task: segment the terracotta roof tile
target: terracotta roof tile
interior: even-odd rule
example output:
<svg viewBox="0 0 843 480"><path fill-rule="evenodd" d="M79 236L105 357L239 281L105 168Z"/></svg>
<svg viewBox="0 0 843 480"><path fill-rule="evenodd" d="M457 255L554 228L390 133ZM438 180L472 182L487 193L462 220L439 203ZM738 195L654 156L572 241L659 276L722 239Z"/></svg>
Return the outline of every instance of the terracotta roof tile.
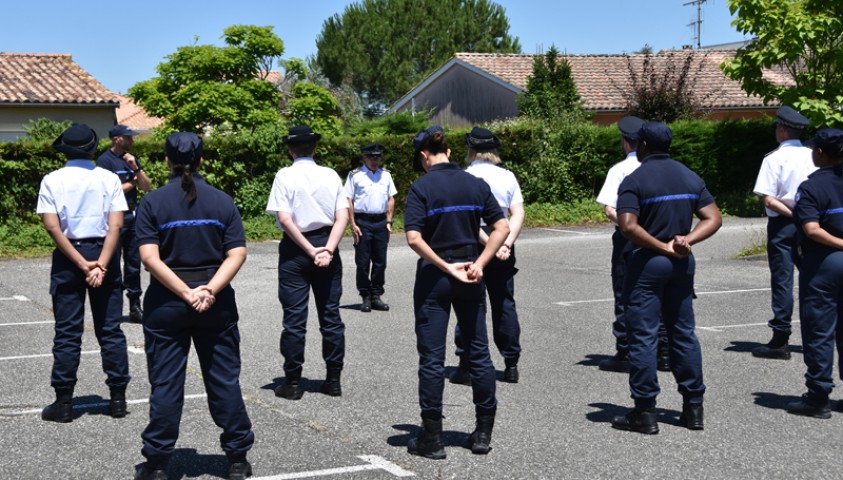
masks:
<svg viewBox="0 0 843 480"><path fill-rule="evenodd" d="M134 130L143 132L148 131L160 125L164 122L161 118L148 115L144 109L136 104L130 97L122 95L115 94L115 98L120 102L120 106L116 109L117 123L125 125Z"/></svg>
<svg viewBox="0 0 843 480"><path fill-rule="evenodd" d="M646 55L640 54L590 54L586 55L559 55L568 60L579 93L588 111L625 110L626 102L623 92L630 84L630 62L635 72L641 72ZM760 97L747 95L736 81L726 78L719 67L722 62L734 55L734 50L678 50L661 52L650 56L657 72L667 64L669 56L673 54L673 64L677 69L681 68L686 54L693 57L691 71L697 73L695 93L705 106L712 108L754 108L766 106ZM526 87L527 79L532 73L534 54L504 54L456 53L456 59L485 71L522 90ZM787 78L776 72L768 71L764 75L778 83L787 83Z"/></svg>
<svg viewBox="0 0 843 480"><path fill-rule="evenodd" d="M81 104L117 104L114 95L104 86L72 60L71 54L10 53L0 52L0 103L58 103Z"/></svg>

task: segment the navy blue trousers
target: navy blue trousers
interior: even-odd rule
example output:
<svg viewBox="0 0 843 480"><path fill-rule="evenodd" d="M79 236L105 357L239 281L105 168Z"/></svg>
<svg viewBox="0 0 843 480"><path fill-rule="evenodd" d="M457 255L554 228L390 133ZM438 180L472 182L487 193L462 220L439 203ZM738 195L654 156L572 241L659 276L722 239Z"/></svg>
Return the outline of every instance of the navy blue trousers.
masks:
<svg viewBox="0 0 843 480"><path fill-rule="evenodd" d="M309 291L313 291L322 340L322 355L328 371L341 371L344 364L345 342L345 327L341 319L339 308L342 291L342 264L338 248L329 267L317 267L309 256L286 235L279 245L278 279L279 277L278 297L283 309L283 330L280 340L280 350L284 360L285 377L289 380L295 380L301 377L304 358L308 313ZM313 234L305 234L314 246L324 246L328 239L328 232Z"/></svg>
<svg viewBox="0 0 843 480"><path fill-rule="evenodd" d="M390 235L386 227L386 220L373 222L359 217L355 222L361 231L360 238L355 246L356 282L356 287L362 298L370 295L380 296L384 294L385 273L387 262L387 251Z"/></svg>
<svg viewBox="0 0 843 480"><path fill-rule="evenodd" d="M121 293L120 264L117 254L112 256L102 286L95 288L88 286L83 273L59 250L55 249L52 256L50 290L55 321L55 332L53 350L54 360L50 384L56 389L72 389L77 381L77 371L80 363L82 339L84 328L84 312L86 293L90 300L95 333L101 349L102 367L107 378L105 383L112 389L125 388L131 378L129 374L126 339L120 325L122 317L123 302ZM81 242L70 240L86 260L96 261L101 253L103 241Z"/></svg>
<svg viewBox="0 0 843 480"><path fill-rule="evenodd" d="M514 246L510 256L505 262L494 257L484 270L484 281L491 311L494 343L503 357L506 366L516 366L520 358L521 349L520 340L520 324L518 318L514 296L514 278L518 270L515 266L516 260ZM456 355L462 358L465 352L461 329L458 322L455 332ZM466 364L465 360L460 363Z"/></svg>
<svg viewBox="0 0 843 480"><path fill-rule="evenodd" d="M788 335L792 334L792 316L794 304L793 293L794 260L797 228L792 219L780 216L768 218L767 235L767 248L768 262L770 271L771 299L773 318L768 322L768 326L774 330Z"/></svg>
<svg viewBox="0 0 843 480"><path fill-rule="evenodd" d="M835 343L839 354L843 345L843 278L843 251L819 252L806 253L803 259L799 282L801 329L804 353L804 359L807 369L805 376L809 395L818 399L826 400L834 387L833 376L834 355Z"/></svg>
<svg viewBox="0 0 843 480"><path fill-rule="evenodd" d="M495 372L489 351L485 314L486 308L483 284L465 284L422 259L418 261L414 289L415 330L417 337L417 349L419 356L419 400L422 418L440 418L442 411L446 347L449 317L453 307L462 336L472 382L473 398L477 414L495 414L497 404L495 393ZM453 261L470 261L470 259L453 259Z"/></svg>
<svg viewBox="0 0 843 480"><path fill-rule="evenodd" d="M615 319L612 325L612 332L616 339L616 351L623 353L628 353L627 329L624 312L623 297L623 287L627 258L630 251L630 244L629 240L625 238L617 227L616 227L612 237L611 276L614 301L614 311Z"/></svg>
<svg viewBox="0 0 843 480"><path fill-rule="evenodd" d="M641 248L631 254L627 267L624 290L624 304L629 335L630 385L631 395L638 408L653 408L660 390L657 373L657 351L660 313L667 332L670 367L686 404L701 404L705 390L703 379L700 344L694 332L695 322L692 302L695 261L692 256L682 260L678 260Z"/></svg>
<svg viewBox="0 0 843 480"><path fill-rule="evenodd" d="M207 395L209 410L215 424L223 430L220 436L221 447L231 462L243 461L254 442L254 436L242 396L239 380L241 366L239 344L238 315L234 290L230 286L217 293L215 303L207 312L199 313L158 282L153 280L144 299L144 316L143 323L149 380L151 387L149 424L142 434L143 444L142 453L153 468L164 468L177 442L184 401L184 388L187 362L191 343L195 346ZM192 283L188 285L194 287L202 283Z"/></svg>
<svg viewBox="0 0 843 480"><path fill-rule="evenodd" d="M140 298L142 294L141 281L141 263L135 230L135 214L127 212L124 216L124 223L121 229L119 248L121 249L114 255L118 257L122 251L123 263L123 286L126 292L126 296L130 299Z"/></svg>

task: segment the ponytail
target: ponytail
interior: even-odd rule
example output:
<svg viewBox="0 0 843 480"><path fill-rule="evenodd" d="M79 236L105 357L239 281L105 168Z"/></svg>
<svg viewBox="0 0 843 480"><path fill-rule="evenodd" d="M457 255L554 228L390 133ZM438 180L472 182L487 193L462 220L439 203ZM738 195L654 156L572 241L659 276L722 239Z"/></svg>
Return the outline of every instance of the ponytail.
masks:
<svg viewBox="0 0 843 480"><path fill-rule="evenodd" d="M185 194L188 203L193 203L197 197L196 187L193 176L193 166L190 164L175 164L173 167L173 173L181 178L181 186Z"/></svg>

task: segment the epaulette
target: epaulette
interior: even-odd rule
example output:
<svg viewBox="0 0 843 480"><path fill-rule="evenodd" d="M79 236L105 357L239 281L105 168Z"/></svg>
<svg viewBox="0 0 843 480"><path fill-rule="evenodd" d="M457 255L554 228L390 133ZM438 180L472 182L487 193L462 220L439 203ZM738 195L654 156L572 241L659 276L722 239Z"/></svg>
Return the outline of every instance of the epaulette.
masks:
<svg viewBox="0 0 843 480"><path fill-rule="evenodd" d="M349 172L349 175L353 175L360 172L362 168L358 167Z"/></svg>
<svg viewBox="0 0 843 480"><path fill-rule="evenodd" d="M391 173L391 171L389 169L381 167L381 168L384 172L392 174Z"/></svg>
<svg viewBox="0 0 843 480"><path fill-rule="evenodd" d="M764 157L765 158L770 155L774 153L779 149L777 148L765 154Z"/></svg>

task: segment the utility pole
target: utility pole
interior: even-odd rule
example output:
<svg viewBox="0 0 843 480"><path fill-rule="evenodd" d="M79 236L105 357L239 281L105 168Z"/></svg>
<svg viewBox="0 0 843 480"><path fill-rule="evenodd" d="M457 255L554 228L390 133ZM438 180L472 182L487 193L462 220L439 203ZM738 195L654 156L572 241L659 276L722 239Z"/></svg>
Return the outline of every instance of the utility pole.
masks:
<svg viewBox="0 0 843 480"><path fill-rule="evenodd" d="M694 28L694 41L697 49L701 48L701 35L702 13L702 5L708 1L706 0L692 0L688 2L683 4L683 6L697 6L697 19L687 25Z"/></svg>

